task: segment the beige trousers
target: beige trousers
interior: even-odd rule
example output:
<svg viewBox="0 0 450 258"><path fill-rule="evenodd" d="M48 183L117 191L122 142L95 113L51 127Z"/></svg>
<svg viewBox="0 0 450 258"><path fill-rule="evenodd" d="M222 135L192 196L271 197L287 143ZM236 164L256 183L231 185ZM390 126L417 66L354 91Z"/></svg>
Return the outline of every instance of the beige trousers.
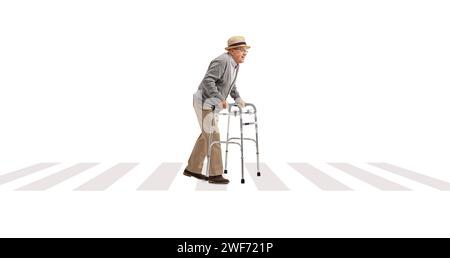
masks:
<svg viewBox="0 0 450 258"><path fill-rule="evenodd" d="M194 103L193 105L201 131L200 135L197 139L189 159L186 169L192 172L201 174L202 172L204 161L207 156L208 144L208 138L212 129L213 131L211 143L213 141L220 141L220 135L218 125L218 116L215 117L213 112L209 109L204 109ZM209 175L212 176L223 175L223 164L222 159L221 144L213 144L211 151L211 159Z"/></svg>

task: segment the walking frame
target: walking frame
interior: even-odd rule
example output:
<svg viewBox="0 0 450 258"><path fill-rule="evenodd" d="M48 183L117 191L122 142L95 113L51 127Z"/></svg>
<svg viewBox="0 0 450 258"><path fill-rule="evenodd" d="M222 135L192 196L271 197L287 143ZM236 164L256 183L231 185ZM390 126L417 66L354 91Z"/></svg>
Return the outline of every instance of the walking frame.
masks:
<svg viewBox="0 0 450 258"><path fill-rule="evenodd" d="M228 148L229 144L235 144L240 146L241 158L241 183L244 184L245 183L244 174L244 140L253 141L256 145L257 172L257 176L261 176L260 168L259 155L258 128L257 116L256 113L257 113L255 105L250 103L246 103L243 110L238 104L234 103L229 103L227 112L214 111L214 117L211 121L213 124L216 120L216 116L219 115L228 116L226 141L212 141L213 130L210 130L208 138L207 165L207 176L209 176L209 172L211 159L211 149L214 144L226 144L224 173L227 174L228 152ZM240 124L240 137L230 137L229 133L230 125L230 120L231 116L239 116ZM243 137L243 126L254 125L255 127L255 139L251 138ZM242 115L253 115L254 119L253 122L243 122ZM237 106L238 110L235 108ZM232 141L237 140L239 141Z"/></svg>

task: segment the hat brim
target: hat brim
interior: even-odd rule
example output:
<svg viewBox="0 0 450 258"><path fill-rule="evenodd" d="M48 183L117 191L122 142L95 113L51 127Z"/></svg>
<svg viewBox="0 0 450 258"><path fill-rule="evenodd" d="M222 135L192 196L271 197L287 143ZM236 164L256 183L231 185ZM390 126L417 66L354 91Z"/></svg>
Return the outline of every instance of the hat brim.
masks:
<svg viewBox="0 0 450 258"><path fill-rule="evenodd" d="M231 49L245 47L247 49L252 48L248 45L238 45L236 46L226 47L225 50L230 50Z"/></svg>

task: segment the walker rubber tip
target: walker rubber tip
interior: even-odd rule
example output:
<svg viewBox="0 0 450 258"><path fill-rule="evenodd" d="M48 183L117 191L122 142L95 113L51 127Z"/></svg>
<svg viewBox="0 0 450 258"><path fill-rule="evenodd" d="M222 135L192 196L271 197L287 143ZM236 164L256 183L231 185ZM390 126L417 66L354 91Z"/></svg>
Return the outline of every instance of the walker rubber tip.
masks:
<svg viewBox="0 0 450 258"><path fill-rule="evenodd" d="M241 179L241 184L244 184L245 183L245 179Z"/></svg>
<svg viewBox="0 0 450 258"><path fill-rule="evenodd" d="M227 174L227 170L224 170L224 174Z"/></svg>
<svg viewBox="0 0 450 258"><path fill-rule="evenodd" d="M257 172L257 176L261 176L261 173L259 172Z"/></svg>

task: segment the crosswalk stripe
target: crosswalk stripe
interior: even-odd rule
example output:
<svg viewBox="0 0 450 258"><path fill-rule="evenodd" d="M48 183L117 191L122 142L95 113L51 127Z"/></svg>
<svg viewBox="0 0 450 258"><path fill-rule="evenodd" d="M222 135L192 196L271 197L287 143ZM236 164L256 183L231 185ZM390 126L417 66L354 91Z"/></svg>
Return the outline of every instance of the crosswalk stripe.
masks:
<svg viewBox="0 0 450 258"><path fill-rule="evenodd" d="M16 190L30 190L39 191L46 190L62 182L83 172L99 164L97 163L80 163L75 165L58 172L36 181L21 187Z"/></svg>
<svg viewBox="0 0 450 258"><path fill-rule="evenodd" d="M356 178L381 190L390 191L404 191L409 189L401 185L389 180L357 167L347 163L330 163L328 164Z"/></svg>
<svg viewBox="0 0 450 258"><path fill-rule="evenodd" d="M137 190L143 191L162 190L168 190L178 173L182 165L181 161L176 163L162 163L143 183L139 186Z"/></svg>
<svg viewBox="0 0 450 258"><path fill-rule="evenodd" d="M114 183L139 164L137 163L119 163L104 172L96 177L75 189L73 190L82 191L98 191L105 190Z"/></svg>
<svg viewBox="0 0 450 258"><path fill-rule="evenodd" d="M351 188L345 185L334 178L328 175L311 165L307 163L287 163L307 179L318 187L323 190L330 191L343 191L352 190Z"/></svg>
<svg viewBox="0 0 450 258"><path fill-rule="evenodd" d="M0 185L10 182L19 178L21 178L32 174L39 171L46 169L55 165L60 164L58 163L39 163L22 169L11 172L0 176Z"/></svg>
<svg viewBox="0 0 450 258"><path fill-rule="evenodd" d="M437 189L445 191L450 191L450 183L442 180L431 177L406 169L387 163L383 163L379 162L381 163L367 163L373 166L377 167L395 174L412 180Z"/></svg>
<svg viewBox="0 0 450 258"><path fill-rule="evenodd" d="M261 176L257 176L257 163L247 163L245 164L249 173L253 180L258 190L269 191L285 191L289 189L280 179L268 166L266 163L260 163Z"/></svg>

